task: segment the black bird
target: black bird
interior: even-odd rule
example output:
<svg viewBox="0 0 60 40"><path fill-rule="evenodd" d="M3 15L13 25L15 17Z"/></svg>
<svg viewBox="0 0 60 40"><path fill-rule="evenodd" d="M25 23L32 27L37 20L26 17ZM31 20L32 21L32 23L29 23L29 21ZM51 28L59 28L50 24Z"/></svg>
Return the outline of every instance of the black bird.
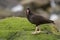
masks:
<svg viewBox="0 0 60 40"><path fill-rule="evenodd" d="M40 15L33 14L30 9L31 8L27 8L26 13L27 18L31 23L36 25L35 33L34 31L33 34L39 33L40 31L39 27L37 26L43 24L51 23L55 24L54 21L48 19Z"/></svg>

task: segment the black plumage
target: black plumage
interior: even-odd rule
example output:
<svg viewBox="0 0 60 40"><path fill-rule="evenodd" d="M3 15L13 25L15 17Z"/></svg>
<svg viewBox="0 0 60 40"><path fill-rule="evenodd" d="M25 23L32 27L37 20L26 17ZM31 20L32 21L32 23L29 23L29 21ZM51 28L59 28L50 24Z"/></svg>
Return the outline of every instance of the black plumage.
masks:
<svg viewBox="0 0 60 40"><path fill-rule="evenodd" d="M29 8L27 8L26 12L27 18L31 23L36 25L37 26L42 24L53 23L54 25L54 21L48 19L44 17L39 15L33 14Z"/></svg>
<svg viewBox="0 0 60 40"><path fill-rule="evenodd" d="M39 25L44 24L52 23L55 24L54 21L48 19L40 15L33 14L29 8L27 8L26 13L27 18L31 23L36 25L35 33L34 31L32 34L36 34L41 32L40 27L39 29ZM54 27L57 31L58 32L59 32L57 28L55 27ZM52 28L52 30L53 30L53 29Z"/></svg>

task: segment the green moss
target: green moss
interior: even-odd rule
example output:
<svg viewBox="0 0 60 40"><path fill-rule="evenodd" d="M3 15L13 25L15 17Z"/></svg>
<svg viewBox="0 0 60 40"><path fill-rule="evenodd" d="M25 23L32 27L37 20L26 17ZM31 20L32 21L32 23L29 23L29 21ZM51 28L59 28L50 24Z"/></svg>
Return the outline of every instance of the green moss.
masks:
<svg viewBox="0 0 60 40"><path fill-rule="evenodd" d="M16 17L11 17L9 18L1 19L0 22L0 39L7 40L58 40L59 39L60 40L57 35L53 34L39 33L41 34L36 35L32 35L31 32L33 32L35 28L35 25L30 23L26 18ZM52 25L46 24L42 25L40 25L41 30L46 31L46 30L50 32L51 32L51 29Z"/></svg>

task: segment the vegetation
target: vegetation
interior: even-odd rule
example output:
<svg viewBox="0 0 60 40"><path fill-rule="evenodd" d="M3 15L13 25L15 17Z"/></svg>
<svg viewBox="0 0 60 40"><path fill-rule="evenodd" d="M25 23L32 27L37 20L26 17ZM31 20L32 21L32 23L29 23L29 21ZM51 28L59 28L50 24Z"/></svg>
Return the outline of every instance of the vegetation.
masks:
<svg viewBox="0 0 60 40"><path fill-rule="evenodd" d="M41 33L36 35L32 35L31 32L33 32L35 28L35 25L31 24L29 21L28 22L26 18L16 17L12 17L8 18L2 19L0 21L0 40L60 40L59 36L60 38L60 35L57 35L49 32L53 32L51 30L53 26L53 25L48 24L40 25L41 30L44 31L49 30L47 31L51 34L44 33Z"/></svg>

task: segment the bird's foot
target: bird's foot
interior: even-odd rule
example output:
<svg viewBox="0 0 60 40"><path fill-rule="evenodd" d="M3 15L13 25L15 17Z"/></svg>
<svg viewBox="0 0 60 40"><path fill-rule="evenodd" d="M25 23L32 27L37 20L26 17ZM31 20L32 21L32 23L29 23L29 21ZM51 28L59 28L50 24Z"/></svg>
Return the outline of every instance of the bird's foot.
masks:
<svg viewBox="0 0 60 40"><path fill-rule="evenodd" d="M33 34L37 34L37 31L33 32L31 33Z"/></svg>
<svg viewBox="0 0 60 40"><path fill-rule="evenodd" d="M32 34L38 34L42 31L34 31L36 32L32 32Z"/></svg>
<svg viewBox="0 0 60 40"><path fill-rule="evenodd" d="M37 31L37 35L38 34L42 31Z"/></svg>

